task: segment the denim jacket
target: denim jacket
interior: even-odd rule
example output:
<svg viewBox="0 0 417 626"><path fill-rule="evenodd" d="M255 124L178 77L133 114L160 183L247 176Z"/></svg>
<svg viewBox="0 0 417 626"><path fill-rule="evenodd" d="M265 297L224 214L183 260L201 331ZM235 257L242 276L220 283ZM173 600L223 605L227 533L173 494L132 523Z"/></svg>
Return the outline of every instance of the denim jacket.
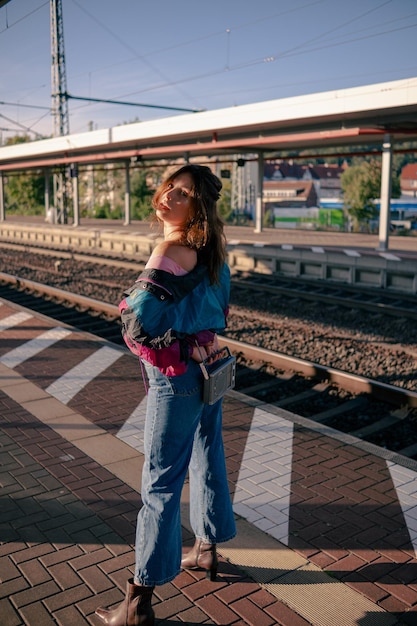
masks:
<svg viewBox="0 0 417 626"><path fill-rule="evenodd" d="M226 326L230 289L230 268L225 264L221 271L219 284L210 284L207 266L199 265L186 275L179 276L157 269L145 269L131 287L125 291L125 296L119 305L122 323L122 334L126 344L132 352L159 368L161 372L169 376L175 376L184 373L196 340L201 346L209 342L215 333L223 331Z"/></svg>

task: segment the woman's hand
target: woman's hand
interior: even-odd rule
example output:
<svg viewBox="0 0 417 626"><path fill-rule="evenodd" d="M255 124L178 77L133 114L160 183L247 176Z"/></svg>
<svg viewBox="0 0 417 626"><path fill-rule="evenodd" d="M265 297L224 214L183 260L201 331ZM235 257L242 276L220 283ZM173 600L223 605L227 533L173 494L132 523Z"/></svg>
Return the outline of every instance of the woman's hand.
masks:
<svg viewBox="0 0 417 626"><path fill-rule="evenodd" d="M191 357L194 360L199 363L201 362L219 350L219 344L217 335L214 335L213 340L205 345L197 347L198 346L193 346L193 351ZM213 357L213 361L215 361L217 357Z"/></svg>

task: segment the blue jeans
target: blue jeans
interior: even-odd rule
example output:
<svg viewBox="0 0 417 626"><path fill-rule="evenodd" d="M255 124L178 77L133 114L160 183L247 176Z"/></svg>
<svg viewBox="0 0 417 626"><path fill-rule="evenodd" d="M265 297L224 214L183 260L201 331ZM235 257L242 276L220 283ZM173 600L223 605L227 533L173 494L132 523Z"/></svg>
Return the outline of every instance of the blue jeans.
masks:
<svg viewBox="0 0 417 626"><path fill-rule="evenodd" d="M210 407L202 402L202 388L203 378L199 365L191 360L187 370L182 376L167 377L149 363L144 363L149 382L145 431L145 460L142 473L142 507L138 514L136 534L136 561L134 583L149 586L165 584L177 576L181 569L182 541L180 510L181 493L186 475L189 469L190 495L190 522L196 537L210 544L225 542L236 535L235 523L228 485L222 436L222 399Z"/></svg>

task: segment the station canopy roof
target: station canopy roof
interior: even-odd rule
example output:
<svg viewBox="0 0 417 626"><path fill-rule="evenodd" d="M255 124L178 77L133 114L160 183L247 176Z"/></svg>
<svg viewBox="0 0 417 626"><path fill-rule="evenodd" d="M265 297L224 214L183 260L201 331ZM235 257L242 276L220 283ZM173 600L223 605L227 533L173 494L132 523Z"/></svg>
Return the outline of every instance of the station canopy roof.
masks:
<svg viewBox="0 0 417 626"><path fill-rule="evenodd" d="M264 153L267 158L279 158L281 152L329 147L374 146L380 150L387 133L395 144L417 139L417 77L407 79L346 89L273 100L227 108L174 116L77 134L73 134L0 148L0 170L4 171L56 166L73 163L87 164L136 159L150 160L173 159L184 157L219 157L227 155Z"/></svg>

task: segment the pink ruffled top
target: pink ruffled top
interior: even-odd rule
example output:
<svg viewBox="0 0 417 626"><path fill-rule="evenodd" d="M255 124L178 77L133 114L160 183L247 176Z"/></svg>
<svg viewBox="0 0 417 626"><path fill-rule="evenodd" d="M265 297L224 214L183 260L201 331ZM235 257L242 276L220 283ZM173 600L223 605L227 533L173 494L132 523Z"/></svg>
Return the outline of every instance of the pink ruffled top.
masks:
<svg viewBox="0 0 417 626"><path fill-rule="evenodd" d="M155 255L151 256L146 265L146 269L157 269L165 271L173 274L179 276L185 275L189 273L172 259L168 257L161 255Z"/></svg>

